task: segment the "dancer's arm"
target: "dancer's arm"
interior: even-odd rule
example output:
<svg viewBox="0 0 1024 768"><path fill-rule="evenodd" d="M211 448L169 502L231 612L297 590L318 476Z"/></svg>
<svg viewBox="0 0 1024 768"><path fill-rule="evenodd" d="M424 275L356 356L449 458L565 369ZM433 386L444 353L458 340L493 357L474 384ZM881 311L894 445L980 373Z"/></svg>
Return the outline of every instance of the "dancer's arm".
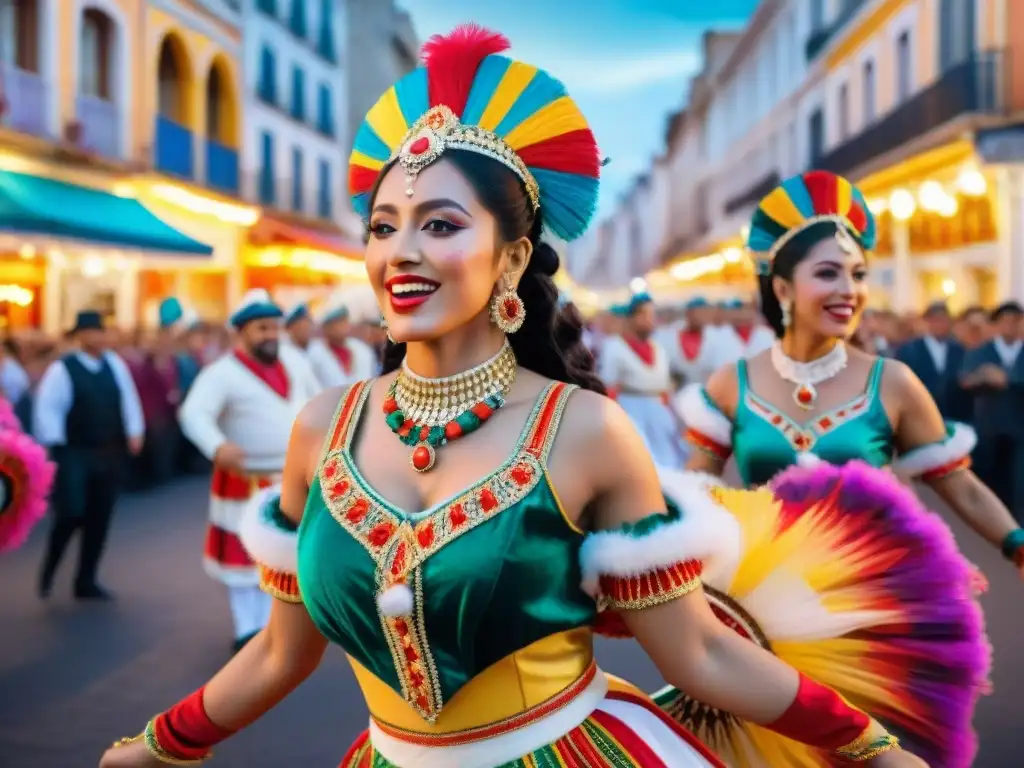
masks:
<svg viewBox="0 0 1024 768"><path fill-rule="evenodd" d="M727 711L793 739L876 765L921 765L920 761L900 751L882 727L830 690L805 677L773 655L724 626L712 612L699 583L699 562L691 560L678 564L691 580L686 589L673 588L661 593L664 602L646 595L634 605L618 605L618 610L631 631L668 682L706 704ZM658 477L640 438L624 414L610 407L605 410L606 433L591 457L588 474L594 484L594 527L625 539L631 536L629 526L666 509ZM618 558L651 558L652 550L647 547L633 547L625 540L611 544ZM643 573L644 563L631 563L632 570Z"/></svg>
<svg viewBox="0 0 1024 768"><path fill-rule="evenodd" d="M686 438L693 449L686 470L721 476L732 450L731 423L737 405L738 391L738 376L735 364L728 364L715 371L703 388L691 387L686 388L680 398L679 411L686 428Z"/></svg>
<svg viewBox="0 0 1024 768"><path fill-rule="evenodd" d="M935 402L921 381L905 365L887 362L882 393L891 392L896 405L895 440L901 454L909 458L930 451L936 458L928 469L919 474L918 479L932 487L936 492L965 523L996 547L1002 549L1008 537L1020 528L1003 503L970 469L970 448L955 446L955 435L950 435ZM1018 564L1024 573L1024 559L1017 557Z"/></svg>
<svg viewBox="0 0 1024 768"><path fill-rule="evenodd" d="M169 737L158 739L163 749L179 758L187 757L181 747L195 747L195 755L207 754L215 744L253 722L282 700L314 671L322 658L327 642L314 625L302 603L274 600L269 625L227 663L205 686L159 717L165 719L160 727L171 729ZM324 411L329 413L338 397L337 389L315 398L303 409L293 426L282 479L280 506L282 513L296 526L300 521L308 490L308 479L316 465L323 436ZM156 758L141 740L128 745L108 750L101 761L100 768L155 768L167 764Z"/></svg>

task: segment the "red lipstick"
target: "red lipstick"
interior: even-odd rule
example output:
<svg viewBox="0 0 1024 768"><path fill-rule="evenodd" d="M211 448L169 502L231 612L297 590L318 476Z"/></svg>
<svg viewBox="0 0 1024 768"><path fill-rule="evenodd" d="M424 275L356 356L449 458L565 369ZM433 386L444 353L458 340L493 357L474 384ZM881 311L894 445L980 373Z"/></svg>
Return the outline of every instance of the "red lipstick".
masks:
<svg viewBox="0 0 1024 768"><path fill-rule="evenodd" d="M421 276L408 274L394 275L386 281L385 286L389 293L391 306L394 311L400 314L410 313L414 311L426 302L440 286L438 282Z"/></svg>

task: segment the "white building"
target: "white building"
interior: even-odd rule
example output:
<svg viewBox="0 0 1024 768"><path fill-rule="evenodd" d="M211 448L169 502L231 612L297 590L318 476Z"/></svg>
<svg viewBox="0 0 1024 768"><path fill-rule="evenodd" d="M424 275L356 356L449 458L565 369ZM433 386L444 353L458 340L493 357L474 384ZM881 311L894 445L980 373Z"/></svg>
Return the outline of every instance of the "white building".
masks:
<svg viewBox="0 0 1024 768"><path fill-rule="evenodd" d="M244 70L246 78L242 170L243 196L264 205L310 218L347 223L349 206L346 194L346 148L349 142L346 87L349 64L346 0L247 0L244 25Z"/></svg>

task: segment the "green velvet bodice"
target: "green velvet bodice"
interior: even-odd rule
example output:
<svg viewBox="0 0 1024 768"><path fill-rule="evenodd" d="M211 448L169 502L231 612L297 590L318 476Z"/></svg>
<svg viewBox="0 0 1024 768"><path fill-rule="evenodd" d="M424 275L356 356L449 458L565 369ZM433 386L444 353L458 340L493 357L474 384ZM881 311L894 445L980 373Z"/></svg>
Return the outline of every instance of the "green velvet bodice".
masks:
<svg viewBox="0 0 1024 768"><path fill-rule="evenodd" d="M893 435L891 425L879 393L883 361L879 358L872 368L865 391L848 403L803 423L796 422L753 392L749 386L747 361L743 360L737 364L739 391L732 435L733 453L739 473L746 487L767 483L775 474L796 463L798 452L809 451L829 463L843 464L851 460L860 460L877 467L883 467L891 463L893 452Z"/></svg>
<svg viewBox="0 0 1024 768"><path fill-rule="evenodd" d="M309 495L299 532L299 580L303 600L317 628L371 673L403 696L425 720L432 721L455 693L484 669L535 641L556 633L593 623L596 603L582 591L579 552L584 537L564 516L545 469L547 453L571 387L555 383L541 396L513 455L500 469L453 498L415 515L396 508L368 486L351 457L351 437L370 388L359 384L342 400L334 438ZM411 591L412 610L395 615L395 608L387 608L389 588Z"/></svg>

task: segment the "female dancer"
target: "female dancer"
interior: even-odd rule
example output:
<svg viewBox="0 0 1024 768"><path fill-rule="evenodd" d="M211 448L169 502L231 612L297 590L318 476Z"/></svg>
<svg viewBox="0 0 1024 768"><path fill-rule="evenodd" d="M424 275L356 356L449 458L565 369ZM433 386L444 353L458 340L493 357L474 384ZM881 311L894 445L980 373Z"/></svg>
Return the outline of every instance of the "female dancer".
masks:
<svg viewBox="0 0 1024 768"><path fill-rule="evenodd" d="M949 532L893 476L868 468L891 466L900 474L927 482L972 528L1002 550L1024 575L1024 534L992 492L969 469L974 432L963 425L945 425L922 383L903 365L846 345L867 303L867 253L874 244L875 224L861 193L845 179L816 170L785 181L762 201L750 226L749 249L758 260L762 311L779 339L770 350L719 369L702 389L685 390L678 405L695 447L688 468L704 475L674 497L687 510L712 496L736 536L734 563L713 573L705 567L704 586L749 620L749 633L806 673L813 663L840 693L903 732L908 747L944 766L970 766L975 744L969 725L976 696L985 681L989 657L978 614L968 600L972 570L959 556ZM758 494L711 489L731 454L745 486L772 485ZM837 612L821 610L838 600L850 604L850 580L859 583L858 620L837 621ZM897 694L873 683L866 671L880 659L892 660L874 672L903 681ZM657 700L680 717L693 703L677 691L665 691ZM723 753L743 728L735 721L708 740ZM800 552L800 558L764 560L764 550L782 551L786 543ZM933 702L928 718L913 714L906 697ZM908 655L909 642L934 641L929 654ZM773 740L763 734L755 753L771 754ZM861 673L851 674L854 656L863 660ZM807 499L823 499L818 509L807 505ZM889 610L898 605L899 621Z"/></svg>
<svg viewBox="0 0 1024 768"><path fill-rule="evenodd" d="M596 602L580 589L581 576L618 610L667 679L715 705L832 753L882 766L920 766L885 730L831 692L726 629L713 615L699 585L700 560L683 539L662 537L669 518L653 465L635 429L588 369L572 366L578 352L554 345L556 253L540 239L542 225L567 240L581 235L595 208L599 159L593 135L561 84L542 71L500 55L508 45L503 37L471 26L426 44L423 65L382 96L357 135L349 177L356 207L368 215L367 271L394 339L382 378L323 393L306 406L294 427L279 500L271 496L247 522L242 537L263 568L265 588L277 596L270 625L204 687L152 721L142 735L108 751L100 765L113 768L205 759L215 744L268 711L315 669L329 640L346 648L371 712L371 725L342 762L345 767L406 768L521 766L722 766L718 759L638 692L595 668L591 644Z"/></svg>

